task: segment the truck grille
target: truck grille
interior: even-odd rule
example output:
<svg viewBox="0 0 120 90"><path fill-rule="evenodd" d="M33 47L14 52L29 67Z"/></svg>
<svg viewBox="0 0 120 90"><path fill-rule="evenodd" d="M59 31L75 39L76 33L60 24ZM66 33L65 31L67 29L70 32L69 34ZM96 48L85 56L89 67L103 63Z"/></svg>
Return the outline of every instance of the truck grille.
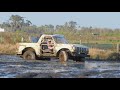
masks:
<svg viewBox="0 0 120 90"><path fill-rule="evenodd" d="M87 52L86 48L83 48L77 47L77 51L76 49L77 53L87 53Z"/></svg>

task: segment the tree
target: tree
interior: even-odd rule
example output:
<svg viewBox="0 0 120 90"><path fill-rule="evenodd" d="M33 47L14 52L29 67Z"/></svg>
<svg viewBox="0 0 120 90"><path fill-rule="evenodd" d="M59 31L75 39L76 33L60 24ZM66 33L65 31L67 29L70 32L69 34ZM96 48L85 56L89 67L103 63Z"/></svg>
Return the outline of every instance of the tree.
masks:
<svg viewBox="0 0 120 90"><path fill-rule="evenodd" d="M8 22L3 22L1 25L1 27L4 27L2 28L6 27L10 27L10 24Z"/></svg>
<svg viewBox="0 0 120 90"><path fill-rule="evenodd" d="M58 30L62 27L60 25L56 25L56 30Z"/></svg>
<svg viewBox="0 0 120 90"><path fill-rule="evenodd" d="M22 27L24 23L24 19L22 18L25 18L18 15L12 15L9 20L10 22L11 28L12 26L13 31L17 31L15 30L20 29L21 31L21 27Z"/></svg>
<svg viewBox="0 0 120 90"><path fill-rule="evenodd" d="M77 24L77 22L71 21L70 20L69 25L72 29L75 29Z"/></svg>
<svg viewBox="0 0 120 90"><path fill-rule="evenodd" d="M52 35L54 32L54 26L50 24L49 27L49 31Z"/></svg>
<svg viewBox="0 0 120 90"><path fill-rule="evenodd" d="M67 27L68 27L68 22L65 22L64 26Z"/></svg>
<svg viewBox="0 0 120 90"><path fill-rule="evenodd" d="M49 27L50 29L54 29L54 26L50 24Z"/></svg>
<svg viewBox="0 0 120 90"><path fill-rule="evenodd" d="M30 20L26 20L26 21L25 25L28 26L32 25L31 21Z"/></svg>

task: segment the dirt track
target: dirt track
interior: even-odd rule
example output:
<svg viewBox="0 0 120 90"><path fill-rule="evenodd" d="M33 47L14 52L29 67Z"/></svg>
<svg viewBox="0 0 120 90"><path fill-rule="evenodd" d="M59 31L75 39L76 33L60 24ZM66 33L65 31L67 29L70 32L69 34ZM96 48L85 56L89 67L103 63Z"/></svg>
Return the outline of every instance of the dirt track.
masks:
<svg viewBox="0 0 120 90"><path fill-rule="evenodd" d="M0 55L0 78L120 78L120 62L106 61L92 61L88 60L84 62L77 62L70 60L68 61L66 66L61 64L58 59L52 59L48 61L46 60L41 60L29 61L21 60L23 59L17 56L4 55Z"/></svg>

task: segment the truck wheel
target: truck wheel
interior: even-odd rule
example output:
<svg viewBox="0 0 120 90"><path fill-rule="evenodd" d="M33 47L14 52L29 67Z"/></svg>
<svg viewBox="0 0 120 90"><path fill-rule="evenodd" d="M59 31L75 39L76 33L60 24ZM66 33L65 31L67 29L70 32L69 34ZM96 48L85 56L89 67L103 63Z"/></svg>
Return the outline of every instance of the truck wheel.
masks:
<svg viewBox="0 0 120 90"><path fill-rule="evenodd" d="M36 58L36 56L34 52L29 50L25 52L24 51L23 57L24 59L29 60L35 60Z"/></svg>
<svg viewBox="0 0 120 90"><path fill-rule="evenodd" d="M66 62L68 59L68 55L65 51L61 51L59 54L59 60L62 62Z"/></svg>

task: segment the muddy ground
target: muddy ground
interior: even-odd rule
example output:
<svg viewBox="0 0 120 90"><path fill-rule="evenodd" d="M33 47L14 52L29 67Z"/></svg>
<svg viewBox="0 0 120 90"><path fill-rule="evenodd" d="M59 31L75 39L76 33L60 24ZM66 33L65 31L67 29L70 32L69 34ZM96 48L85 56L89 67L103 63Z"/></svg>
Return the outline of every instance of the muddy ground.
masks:
<svg viewBox="0 0 120 90"><path fill-rule="evenodd" d="M0 55L0 78L120 78L120 62L118 61L99 61L87 60L84 62L77 62L70 60L67 63L67 65L64 65L60 63L58 59L54 59L54 58L50 60L42 60L28 61L24 60L21 58L17 56L4 55Z"/></svg>

